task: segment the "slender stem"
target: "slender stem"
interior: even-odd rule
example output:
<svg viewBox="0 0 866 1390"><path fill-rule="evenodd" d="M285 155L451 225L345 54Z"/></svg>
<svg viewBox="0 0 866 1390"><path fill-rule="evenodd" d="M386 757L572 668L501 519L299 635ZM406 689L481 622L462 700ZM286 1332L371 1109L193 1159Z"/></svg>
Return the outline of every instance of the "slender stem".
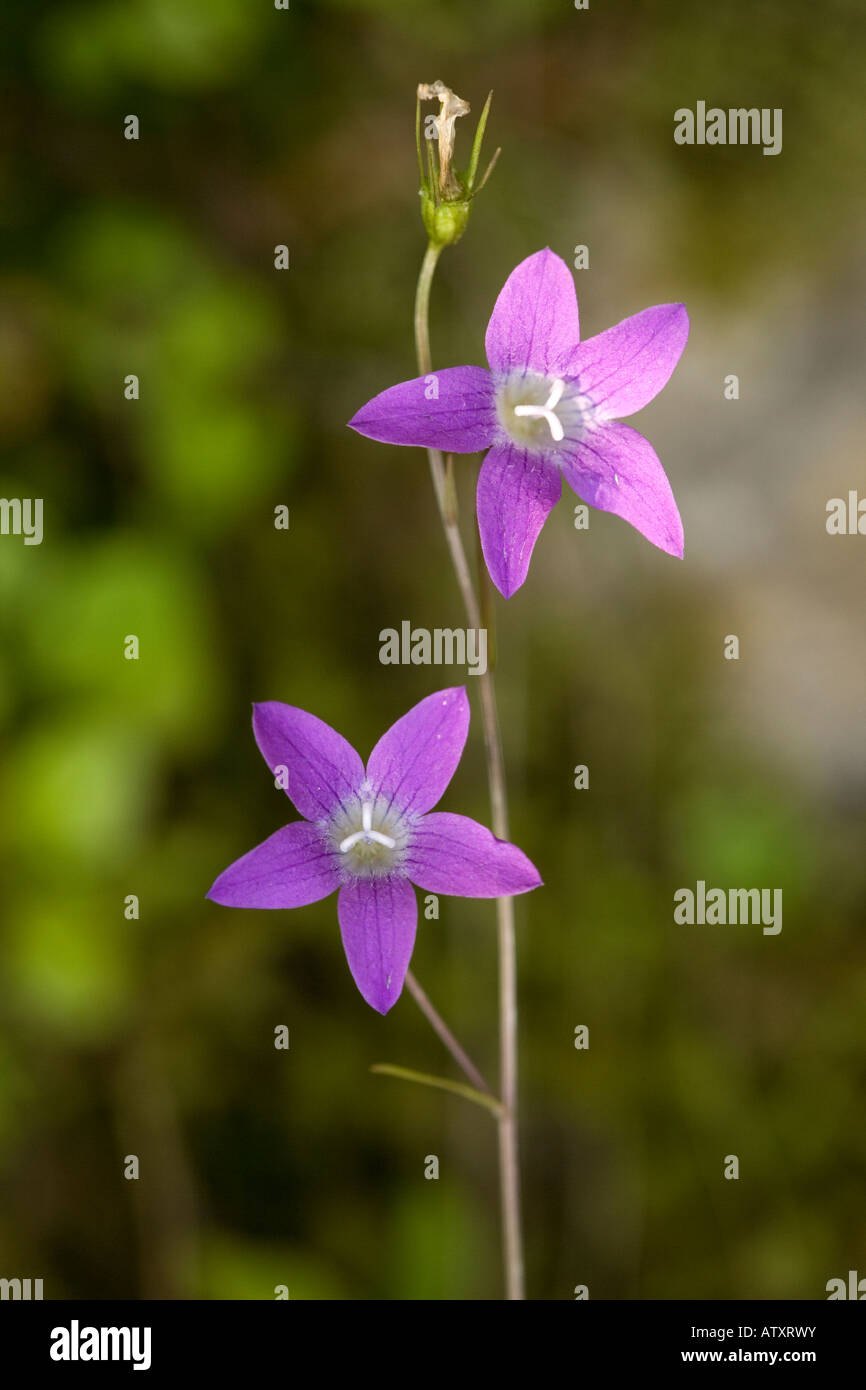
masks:
<svg viewBox="0 0 866 1390"><path fill-rule="evenodd" d="M406 983L421 1010L445 1046L476 1089L492 1096L491 1088L434 1007L410 969L405 976Z"/></svg>
<svg viewBox="0 0 866 1390"><path fill-rule="evenodd" d="M499 953L500 1048L500 1093L503 1106L498 1129L500 1164L501 1197L507 1298L512 1301L524 1299L524 1274L520 1206L520 1183L517 1114L517 1066L518 1054L516 945L512 898L500 898L496 901Z"/></svg>
<svg viewBox="0 0 866 1390"><path fill-rule="evenodd" d="M440 450L430 449L428 455L435 496L451 557L466 610L470 627L480 628L480 611L473 584L471 573L456 520L449 516L448 496L445 463ZM442 247L428 246L422 265L416 292L414 321L416 349L419 368L422 375L432 374L429 340L429 301L432 279Z"/></svg>
<svg viewBox="0 0 866 1390"><path fill-rule="evenodd" d="M500 1094L503 1108L498 1117L501 1196L506 1296L510 1300L524 1299L524 1277L521 1228L517 1115L517 1000L516 951L513 898L497 898L499 978ZM493 671L489 669L478 678L488 775L493 833L500 839L508 839L508 812L504 761L499 728ZM448 506L445 466L441 452L430 448L428 456L438 508L470 627L481 627L481 609L457 521ZM425 254L417 284L414 321L417 360L420 373L427 376L433 371L429 337L429 305L431 285L441 249L430 243Z"/></svg>

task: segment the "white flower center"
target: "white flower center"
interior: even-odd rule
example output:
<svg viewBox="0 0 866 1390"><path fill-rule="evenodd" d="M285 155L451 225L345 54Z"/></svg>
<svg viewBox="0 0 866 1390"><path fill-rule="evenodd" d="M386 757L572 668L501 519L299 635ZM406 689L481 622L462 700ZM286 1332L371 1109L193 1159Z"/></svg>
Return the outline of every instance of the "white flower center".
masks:
<svg viewBox="0 0 866 1390"><path fill-rule="evenodd" d="M378 844L393 850L396 846L396 840L372 828L372 817L373 803L365 800L362 804L362 828L346 837L339 845L340 853L346 853L356 845L364 841Z"/></svg>
<svg viewBox="0 0 866 1390"><path fill-rule="evenodd" d="M564 430L561 422L554 412L554 408L559 402L565 389L565 383L560 379L556 379L552 382L549 395L544 405L520 404L513 408L515 417L528 418L542 418L547 422L553 440L559 442L564 438Z"/></svg>
<svg viewBox="0 0 866 1390"><path fill-rule="evenodd" d="M500 380L496 389L496 405L498 420L508 439L533 453L552 453L563 441L578 443L592 423L595 411L591 399L580 393L579 382L530 372L514 372Z"/></svg>
<svg viewBox="0 0 866 1390"><path fill-rule="evenodd" d="M384 796L375 796L368 782L359 789L358 795L339 808L326 828L327 837L333 849L340 855L342 868L354 877L374 877L387 875L401 867L409 843L409 826L405 815Z"/></svg>

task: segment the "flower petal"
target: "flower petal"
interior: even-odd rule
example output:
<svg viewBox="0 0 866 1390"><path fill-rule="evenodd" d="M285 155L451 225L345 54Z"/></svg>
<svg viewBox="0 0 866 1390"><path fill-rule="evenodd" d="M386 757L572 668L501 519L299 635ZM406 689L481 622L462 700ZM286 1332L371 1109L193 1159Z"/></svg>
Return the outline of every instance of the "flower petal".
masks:
<svg viewBox="0 0 866 1390"><path fill-rule="evenodd" d="M319 901L339 887L338 859L323 841L321 833L315 825L302 821L285 826L232 864L217 878L207 895L211 900L229 907L277 909L298 907Z"/></svg>
<svg viewBox="0 0 866 1390"><path fill-rule="evenodd" d="M489 447L496 429L496 413L492 380L488 371L475 365L443 369L389 388L372 399L349 422L349 426L366 437L387 443L435 448L454 453L471 453Z"/></svg>
<svg viewBox="0 0 866 1390"><path fill-rule="evenodd" d="M417 903L414 889L406 878L391 876L378 878L356 878L339 889L338 914L343 945L351 973L365 1001L381 1014L387 1013L400 996L414 945L417 921Z"/></svg>
<svg viewBox="0 0 866 1390"><path fill-rule="evenodd" d="M683 527L668 479L652 446L641 434L623 423L609 422L589 432L579 444L571 446L570 455L563 458L563 471L567 482L583 501L603 511L612 512L626 520L655 545L670 554L683 557Z"/></svg>
<svg viewBox="0 0 866 1390"><path fill-rule="evenodd" d="M468 699L464 687L439 690L419 702L403 716L379 739L368 760L367 775L376 792L385 795L403 811L421 814L431 809L441 798L457 767L467 738L470 714Z"/></svg>
<svg viewBox="0 0 866 1390"><path fill-rule="evenodd" d="M579 342L579 316L573 275L564 261L547 248L530 256L518 265L508 278L496 301L486 332L486 353L491 369L497 374L528 370L551 376L561 376L565 364L570 361Z"/></svg>
<svg viewBox="0 0 866 1390"><path fill-rule="evenodd" d="M561 496L561 478L557 468L538 454L531 454L514 444L500 444L490 450L483 462L478 477L476 505L479 530L485 562L493 582L504 597L509 598L524 582L537 538L551 510Z"/></svg>
<svg viewBox="0 0 866 1390"><path fill-rule="evenodd" d="M578 378L581 392L591 398L600 419L611 419L629 415L642 408L660 392L669 379L684 349L689 334L689 318L684 304L663 304L646 309L582 343L574 354L568 368L568 375Z"/></svg>
<svg viewBox="0 0 866 1390"><path fill-rule="evenodd" d="M253 728L257 744L275 778L279 767L287 768L287 793L298 811L309 820L316 820L328 815L350 796L357 793L364 776L363 764L359 755L343 737L322 720L304 710L272 700L254 705Z"/></svg>
<svg viewBox="0 0 866 1390"><path fill-rule="evenodd" d="M434 812L424 817L413 829L411 845L404 868L409 878L422 890L449 895L484 898L523 893L541 885L541 879L533 864L519 848L508 842L499 840L485 827L466 816Z"/></svg>

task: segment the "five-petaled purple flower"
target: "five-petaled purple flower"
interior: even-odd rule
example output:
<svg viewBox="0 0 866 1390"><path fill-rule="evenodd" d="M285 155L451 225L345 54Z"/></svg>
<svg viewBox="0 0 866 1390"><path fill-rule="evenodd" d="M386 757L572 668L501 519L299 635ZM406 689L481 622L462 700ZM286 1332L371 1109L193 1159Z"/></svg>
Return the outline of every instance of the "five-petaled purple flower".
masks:
<svg viewBox="0 0 866 1390"><path fill-rule="evenodd" d="M304 820L288 824L230 866L217 878L207 897L230 907L279 909L309 905L339 889L338 918L349 967L363 998L384 1015L399 998L413 949L418 909L413 884L430 893L483 898L522 893L541 885L540 875L522 851L466 816L429 812L442 796L460 760L468 733L469 705L464 688L450 688L429 695L395 723L378 741L366 765L343 736L312 714L277 701L254 705L253 731L260 750L278 781L286 769L287 793Z"/></svg>
<svg viewBox="0 0 866 1390"><path fill-rule="evenodd" d="M690 324L684 304L654 306L581 343L576 294L572 275L562 259L546 248L523 261L510 275L497 300L486 333L487 370L474 366L453 367L397 385L376 396L348 422L356 431L378 441L465 453L489 449L480 470L477 491L477 515L485 562L495 585L507 599L524 583L536 538L561 493L561 476L585 503L621 516L663 551L682 557L684 532L669 482L650 442L618 419L641 409L665 386L685 346Z"/></svg>

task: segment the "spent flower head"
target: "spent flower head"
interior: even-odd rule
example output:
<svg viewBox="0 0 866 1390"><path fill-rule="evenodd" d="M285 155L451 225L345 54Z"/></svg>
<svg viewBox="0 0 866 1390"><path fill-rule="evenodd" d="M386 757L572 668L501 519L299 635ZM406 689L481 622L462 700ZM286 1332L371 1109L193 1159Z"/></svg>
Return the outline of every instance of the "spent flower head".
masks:
<svg viewBox="0 0 866 1390"><path fill-rule="evenodd" d="M453 165L456 120L470 112L469 104L438 79L432 84L420 83L417 90L416 117L416 140L421 186L420 190L422 218L430 243L438 248L455 244L462 236L468 222L473 197L484 186L498 155L498 149L477 188L476 181L480 152L492 98L489 94L476 130L469 166L462 174ZM426 159L422 152L421 101L437 100L440 105L439 115L432 119L437 138L425 138Z"/></svg>
<svg viewBox="0 0 866 1390"><path fill-rule="evenodd" d="M311 713L277 701L254 705L253 732L272 774L287 769L286 793L304 819L283 827L220 873L207 897L229 907L276 909L306 906L338 891L338 918L349 969L365 1001L380 1013L387 1013L400 996L415 941L417 918L415 885L427 893L482 898L519 894L541 885L540 875L522 851L466 816L432 811L456 771L468 733L469 703L463 687L434 692L411 709L380 738L366 763L341 735Z"/></svg>

